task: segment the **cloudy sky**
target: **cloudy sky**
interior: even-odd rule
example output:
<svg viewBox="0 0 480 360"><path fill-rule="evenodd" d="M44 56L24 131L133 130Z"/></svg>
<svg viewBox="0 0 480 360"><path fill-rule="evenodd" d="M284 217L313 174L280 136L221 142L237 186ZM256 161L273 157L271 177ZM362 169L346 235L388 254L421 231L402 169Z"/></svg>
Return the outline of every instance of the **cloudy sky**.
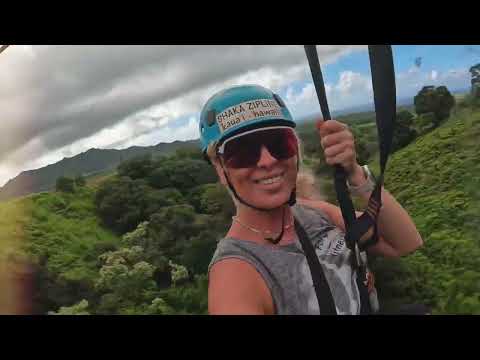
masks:
<svg viewBox="0 0 480 360"><path fill-rule="evenodd" d="M226 86L245 83L256 83L270 88L281 95L296 118L317 112L319 108L302 46L262 46L189 46L183 45L151 46L44 46L12 45L0 55L0 105L1 127L0 156L0 186L22 171L41 167L78 154L92 148L124 148L134 145L146 145L198 138L198 117L202 104L215 92ZM480 61L480 46L437 46L394 46L398 98L412 97L425 85L446 85L450 90L465 89L470 86L469 68ZM334 111L372 102L371 83L367 47L358 45L318 45L318 51L325 79L330 108Z"/></svg>

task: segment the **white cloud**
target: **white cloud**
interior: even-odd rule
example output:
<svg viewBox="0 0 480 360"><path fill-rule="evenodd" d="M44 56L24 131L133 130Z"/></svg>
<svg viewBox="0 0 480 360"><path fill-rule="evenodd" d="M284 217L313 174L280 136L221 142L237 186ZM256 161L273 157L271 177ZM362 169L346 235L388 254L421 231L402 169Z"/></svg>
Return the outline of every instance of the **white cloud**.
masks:
<svg viewBox="0 0 480 360"><path fill-rule="evenodd" d="M24 169L38 168L59 161L65 157L73 156L92 148L126 148L133 145L142 146L154 145L160 142L171 142L175 140L189 140L198 138L198 119L191 115L184 126L172 128L167 124L176 119L193 113L197 113L201 107L213 93L225 87L245 83L256 83L274 89L279 89L293 79L300 79L306 71L305 66L301 65L292 67L283 72L277 71L269 67L265 67L258 70L249 72L220 83L186 93L182 96L148 108L130 116L121 122L107 128L102 129L90 136L80 139L60 148L50 151L45 147L40 136L29 142L16 151L8 158L4 159L4 163L12 165L20 160L25 163ZM86 106L97 106L92 99L87 99L82 103L77 103L69 107L69 112L73 112ZM106 97L112 96L116 92L118 97L122 91L117 89L110 92ZM43 155L29 162L32 153ZM9 172L5 170L5 175Z"/></svg>
<svg viewBox="0 0 480 360"><path fill-rule="evenodd" d="M438 86L445 85L450 90L467 89L470 85L470 74L466 68L455 69L451 69L447 71L435 70L422 72L419 68L412 68L407 71L396 76L397 97L401 98L408 97L412 97L418 93L423 86L429 86L427 85Z"/></svg>
<svg viewBox="0 0 480 360"><path fill-rule="evenodd" d="M288 87L286 91L285 99L284 99L287 106L295 119L301 118L314 112L318 111L318 102L317 97L313 83L309 82L298 92L296 93L293 85ZM328 97L330 88L328 84L326 86L327 97ZM329 87L327 90L327 86Z"/></svg>
<svg viewBox="0 0 480 360"><path fill-rule="evenodd" d="M2 55L0 65L0 111L2 119L10 119L2 123L2 141L0 145L0 185L21 170L45 165L96 147L147 145L197 137L197 125L194 120L205 101L215 92L227 86L244 83L256 83L286 94L285 100L295 117L320 111L313 85L310 81L299 89L297 85L311 78L302 46L257 46L12 46ZM325 85L332 111L372 101L370 78L346 69L335 83ZM469 84L469 75L467 69L445 72L436 70L426 74L413 67L397 77L397 92L411 95L424 84L455 86ZM329 46L317 46L322 65L334 62L341 56L354 51L365 51L365 46ZM186 118L184 126L168 126L180 118Z"/></svg>
<svg viewBox="0 0 480 360"><path fill-rule="evenodd" d="M371 79L359 73L352 72L347 70L341 73L338 83L335 87L335 91L342 97L350 97L359 93L366 91L370 93L372 89Z"/></svg>
<svg viewBox="0 0 480 360"><path fill-rule="evenodd" d="M237 84L256 84L264 86L276 92L288 84L305 78L308 74L308 67L305 63L297 66L293 66L285 69L274 69L270 67L264 67L258 70L249 72L245 74L227 81L227 86Z"/></svg>
<svg viewBox="0 0 480 360"><path fill-rule="evenodd" d="M412 67L405 72L396 74L397 99L401 99L405 97L413 97L423 86L430 85L438 86L444 85L451 90L463 89L469 86L470 76L468 69L454 69L447 71L431 70L433 71L422 71L416 67ZM337 83L326 83L325 85L330 111L333 112L352 107L368 104L373 104L373 90L370 76L347 70L340 73ZM298 85L292 84L287 87L285 101L291 110L294 117L300 118L320 111L314 86L312 82L307 82L302 88L298 90Z"/></svg>
<svg viewBox="0 0 480 360"><path fill-rule="evenodd" d="M190 116L183 126L171 127L161 120L155 123L147 120L141 120L145 126L150 128L151 130L132 138L127 135L133 130L133 125L131 121L127 121L110 129L101 130L100 133L86 139L81 140L59 149L47 153L31 161L26 162L22 169L36 169L59 161L65 157L69 157L86 151L92 148L114 148L123 149L132 146L148 146L157 144L161 142L171 142L175 140L185 141L198 138L198 119L194 116ZM19 173L19 167L0 167L0 178L8 179L11 173ZM116 138L127 139L119 146L112 146L111 140ZM38 148L41 154L41 144L34 144Z"/></svg>
<svg viewBox="0 0 480 360"><path fill-rule="evenodd" d="M343 109L368 103L373 101L372 88L370 77L354 72L348 70L341 73L337 82L333 84L329 83L325 83L325 90L329 106L330 112L338 111ZM293 85L287 88L285 101L291 110L293 116L298 118L315 113L320 111L318 100L313 82L307 82L305 86L299 91L295 92L295 86Z"/></svg>
<svg viewBox="0 0 480 360"><path fill-rule="evenodd" d="M153 106L184 97L186 93L232 82L255 82L274 88L283 86L289 78L296 78L305 72L305 58L302 46L245 46L22 46L13 46L8 48L0 64L0 114L10 120L2 130L9 134L8 141L0 142L0 162L37 136L44 138L43 143L52 151L82 138L86 138L104 128L108 128L122 121L129 116ZM319 46L319 56L323 62L331 62L343 54L362 48L358 46L330 46ZM178 109L178 113L187 114L191 109ZM197 98L190 105L200 107Z"/></svg>

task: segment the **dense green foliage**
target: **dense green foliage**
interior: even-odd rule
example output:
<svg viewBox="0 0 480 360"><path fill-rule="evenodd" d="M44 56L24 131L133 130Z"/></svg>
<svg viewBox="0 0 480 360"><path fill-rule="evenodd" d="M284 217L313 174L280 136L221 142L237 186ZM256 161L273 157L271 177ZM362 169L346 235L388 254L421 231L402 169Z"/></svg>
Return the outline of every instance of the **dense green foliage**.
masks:
<svg viewBox="0 0 480 360"><path fill-rule="evenodd" d="M78 188L82 187L86 185L86 181L85 177L81 175L78 175L73 178L72 177L62 176L57 179L55 189L57 191L74 193L77 187Z"/></svg>
<svg viewBox="0 0 480 360"><path fill-rule="evenodd" d="M471 74L471 96L476 99L480 99L480 63L478 63L470 68L469 71Z"/></svg>
<svg viewBox="0 0 480 360"><path fill-rule="evenodd" d="M477 186L480 182L480 113L478 105L468 95L452 112L452 116L437 128L421 123L423 115L417 116L399 110L397 116L397 129L394 140L394 153L389 160L385 186L409 212L417 226L425 242L424 247L413 254L400 259L374 259L373 264L377 280L377 285L383 310L392 311L402 304L421 303L428 305L438 314L480 313L480 241L479 235L480 193ZM323 157L315 140L314 124L304 125L301 130L311 133L302 137L307 158L319 177L324 197L330 202L337 203L332 184L331 169L322 162ZM379 172L376 128L373 115L369 123L363 118L363 124L350 126L355 135L358 154L363 143L369 151L368 156L359 155L359 163L367 162L375 173ZM399 126L411 129L412 134L403 142L398 130Z"/></svg>
<svg viewBox="0 0 480 360"><path fill-rule="evenodd" d="M12 212L12 207L18 210L1 227L11 234L17 234L22 247L15 250L10 246L9 251L21 251L27 255L34 266L37 285L33 292L34 312L56 314L143 314L206 313L207 269L217 241L227 230L228 220L233 214L233 204L226 190L219 185L211 167L202 160L198 150L185 149L171 156L155 159L149 156L133 159L120 165L117 174L96 182L94 187L79 184L71 178L67 178L70 189L60 188L58 192L37 194L16 202L2 204L0 211ZM149 179L161 167L168 169L164 188ZM9 239L7 234L2 241L5 249ZM8 226L13 223L18 223L17 227Z"/></svg>
<svg viewBox="0 0 480 360"><path fill-rule="evenodd" d="M85 186L86 184L86 180L84 176L82 175L78 175L74 178L75 186L80 187Z"/></svg>
<svg viewBox="0 0 480 360"><path fill-rule="evenodd" d="M71 193L75 191L75 180L69 177L62 176L57 179L56 184L56 190L59 191L65 192L69 192Z"/></svg>
<svg viewBox="0 0 480 360"><path fill-rule="evenodd" d="M197 149L183 149L172 155L161 157L141 156L122 163L115 174L88 180L84 187L81 180L75 179L72 193L63 191L36 194L25 198L0 204L0 256L11 261L30 261L34 267L36 276L33 298L36 314L207 314L207 269L218 240L224 235L234 213L233 204L227 191L217 181L215 174ZM414 254L398 259L372 259L381 303L384 310L392 310L404 303L423 303L432 307L435 313L480 313L480 239L479 234L480 193L477 186L480 181L480 110L468 96L452 110L452 115L436 128L421 125L421 117L404 110L397 113L398 126L395 136L395 152L389 161L386 177L386 187L410 213L426 244ZM323 193L328 201L336 202L332 187L331 168L325 165L313 122L298 127L303 144L305 165L313 169L320 179ZM378 143L373 113L348 117L347 122L355 135L359 162L368 164L378 174Z"/></svg>
<svg viewBox="0 0 480 360"><path fill-rule="evenodd" d="M404 110L397 113L396 124L393 138L392 143L391 151L392 153L406 146L414 140L417 136L417 131L414 127L414 115L408 111Z"/></svg>
<svg viewBox="0 0 480 360"><path fill-rule="evenodd" d="M381 278L380 285L391 290L384 291L384 301L422 302L432 306L437 313L480 313L480 239L479 234L480 194L478 186L480 182L480 112L466 108L434 131L416 140L414 144L396 153L389 162L386 180L386 186L409 212L414 220L425 242L424 247L414 254L397 262L398 271L394 271L390 279L384 266L380 266L377 272ZM391 261L383 261L383 265Z"/></svg>
<svg viewBox="0 0 480 360"><path fill-rule="evenodd" d="M431 113L435 116L432 117L434 127L437 127L441 122L449 117L451 110L455 104L455 99L445 86L433 87L435 86L424 86L414 98L415 112L419 115Z"/></svg>

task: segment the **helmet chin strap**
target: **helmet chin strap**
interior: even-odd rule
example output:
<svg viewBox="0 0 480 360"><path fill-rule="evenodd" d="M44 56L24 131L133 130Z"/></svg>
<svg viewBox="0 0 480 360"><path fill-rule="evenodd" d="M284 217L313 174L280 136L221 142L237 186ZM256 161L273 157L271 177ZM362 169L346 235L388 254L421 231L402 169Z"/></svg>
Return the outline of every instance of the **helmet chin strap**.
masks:
<svg viewBox="0 0 480 360"><path fill-rule="evenodd" d="M264 238L274 244L278 244L282 238L284 234L285 215L285 211L286 205L293 206L296 202L296 187L292 191L289 200L281 205L271 208L261 208L253 205L247 202L240 197L236 191L231 183L227 174L222 164L221 164L225 178L230 189L237 200L244 205L259 211L269 211L283 207L282 216L282 222L281 231L277 238ZM297 167L298 169L298 162Z"/></svg>

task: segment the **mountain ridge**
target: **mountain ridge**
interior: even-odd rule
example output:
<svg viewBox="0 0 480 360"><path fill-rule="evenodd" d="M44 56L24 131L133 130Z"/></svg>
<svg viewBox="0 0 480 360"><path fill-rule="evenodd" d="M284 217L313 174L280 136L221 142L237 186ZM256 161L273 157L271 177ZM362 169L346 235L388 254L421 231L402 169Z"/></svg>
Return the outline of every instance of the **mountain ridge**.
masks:
<svg viewBox="0 0 480 360"><path fill-rule="evenodd" d="M25 170L15 177L9 180L0 189L0 201L5 201L17 197L49 190L53 189L57 178L61 176L75 176L80 175L87 176L102 172L114 170L122 161L138 156L144 155L150 153L154 155L167 155L174 152L178 149L188 147L199 147L199 140L195 140L181 141L177 140L170 143L160 143L150 146L134 146L124 149L104 149L92 148L74 156L70 157L65 157L58 162L35 169Z"/></svg>

